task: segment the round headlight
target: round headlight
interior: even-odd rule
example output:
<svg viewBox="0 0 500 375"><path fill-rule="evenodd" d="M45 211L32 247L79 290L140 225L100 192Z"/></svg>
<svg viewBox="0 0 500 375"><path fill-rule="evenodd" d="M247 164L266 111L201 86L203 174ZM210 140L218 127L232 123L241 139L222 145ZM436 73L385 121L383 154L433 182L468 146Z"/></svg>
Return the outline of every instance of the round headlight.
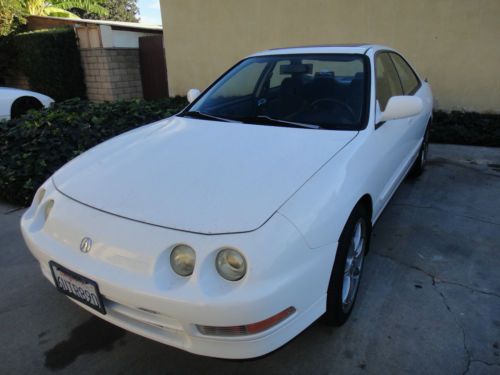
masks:
<svg viewBox="0 0 500 375"><path fill-rule="evenodd" d="M246 273L246 263L245 259L242 254L235 250L231 249L223 249L217 254L216 261L216 267L219 274L224 278L231 281L236 281L241 279Z"/></svg>
<svg viewBox="0 0 500 375"><path fill-rule="evenodd" d="M171 266L175 272L181 276L190 276L193 272L195 265L196 258L194 250L190 247L186 245L177 245L172 251L170 257L170 262Z"/></svg>

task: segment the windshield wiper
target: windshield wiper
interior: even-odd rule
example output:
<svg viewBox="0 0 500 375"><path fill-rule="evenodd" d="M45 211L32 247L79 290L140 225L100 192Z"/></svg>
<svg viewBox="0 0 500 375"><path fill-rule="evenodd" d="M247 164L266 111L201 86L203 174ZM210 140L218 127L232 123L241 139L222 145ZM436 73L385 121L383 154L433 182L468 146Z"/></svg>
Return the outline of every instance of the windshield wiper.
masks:
<svg viewBox="0 0 500 375"><path fill-rule="evenodd" d="M258 116L250 117L239 118L237 119L245 123L251 123L267 125L273 125L289 127L305 128L312 129L318 129L322 128L318 125L308 124L283 120L272 118L268 116L264 115L256 115Z"/></svg>
<svg viewBox="0 0 500 375"><path fill-rule="evenodd" d="M178 115L183 117L186 116L194 118L210 120L221 121L230 122L234 122L235 120L230 119L216 116L204 113L197 111L188 111L180 114Z"/></svg>

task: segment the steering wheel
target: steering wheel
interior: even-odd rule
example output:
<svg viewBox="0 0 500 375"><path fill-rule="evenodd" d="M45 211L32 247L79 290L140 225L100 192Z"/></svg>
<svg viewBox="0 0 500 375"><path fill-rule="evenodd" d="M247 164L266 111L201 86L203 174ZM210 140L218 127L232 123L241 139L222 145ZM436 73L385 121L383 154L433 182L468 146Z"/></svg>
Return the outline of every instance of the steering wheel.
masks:
<svg viewBox="0 0 500 375"><path fill-rule="evenodd" d="M332 103L337 106L341 107L343 109L348 113L351 118L352 122L356 120L356 116L351 107L347 104L339 100L332 98L321 98L312 102L309 106L311 109L315 109L320 106L319 104L324 102L325 103Z"/></svg>

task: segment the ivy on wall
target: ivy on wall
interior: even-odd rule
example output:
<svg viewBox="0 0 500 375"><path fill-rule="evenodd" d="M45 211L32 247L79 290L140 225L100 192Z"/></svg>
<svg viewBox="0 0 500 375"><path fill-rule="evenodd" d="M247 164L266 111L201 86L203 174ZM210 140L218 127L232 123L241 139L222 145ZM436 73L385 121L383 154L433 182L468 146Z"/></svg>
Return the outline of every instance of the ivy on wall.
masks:
<svg viewBox="0 0 500 375"><path fill-rule="evenodd" d="M84 98L86 94L83 71L81 66L80 55L74 31L68 28L43 30L12 35L0 38L0 76L18 73L24 74L28 79L31 89L49 96L58 101L76 97Z"/></svg>

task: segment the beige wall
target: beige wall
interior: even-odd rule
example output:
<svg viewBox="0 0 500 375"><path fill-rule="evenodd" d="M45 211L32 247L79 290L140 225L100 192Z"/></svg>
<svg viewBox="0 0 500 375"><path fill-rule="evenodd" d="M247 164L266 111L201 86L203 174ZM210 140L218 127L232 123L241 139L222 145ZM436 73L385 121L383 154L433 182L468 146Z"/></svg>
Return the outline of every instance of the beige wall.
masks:
<svg viewBox="0 0 500 375"><path fill-rule="evenodd" d="M204 88L238 60L253 52L269 48L308 44L322 44L364 42L385 44L398 49L411 61L421 75L428 78L433 88L438 108L500 112L500 0L218 0L161 0L168 71L170 95L184 95L190 87Z"/></svg>

